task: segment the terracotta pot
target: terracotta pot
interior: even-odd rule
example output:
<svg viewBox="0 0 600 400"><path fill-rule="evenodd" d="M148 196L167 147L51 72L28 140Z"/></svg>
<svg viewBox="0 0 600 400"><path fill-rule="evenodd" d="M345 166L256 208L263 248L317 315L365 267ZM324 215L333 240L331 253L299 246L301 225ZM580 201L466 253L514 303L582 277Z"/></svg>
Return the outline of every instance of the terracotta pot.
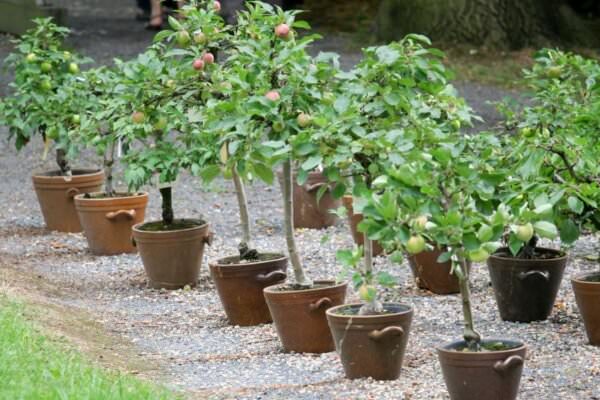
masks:
<svg viewBox="0 0 600 400"><path fill-rule="evenodd" d="M588 339L591 345L600 346L600 272L594 272L577 276L571 280L578 307L583 319Z"/></svg>
<svg viewBox="0 0 600 400"><path fill-rule="evenodd" d="M362 304L354 304L344 305L328 309L326 313L329 325L347 378L353 379L369 377L378 380L393 380L399 377L409 335L413 312L410 306L394 303L386 303L383 308L389 313L378 315L356 315Z"/></svg>
<svg viewBox="0 0 600 400"><path fill-rule="evenodd" d="M464 346L465 341L458 341L437 349L438 355L449 394L452 400L515 400L517 396L527 347L522 343L505 340L484 340L489 343L500 342L515 347L510 350L478 352L464 352L456 349Z"/></svg>
<svg viewBox="0 0 600 400"><path fill-rule="evenodd" d="M145 211L148 200L148 193L128 194L118 194L114 197L92 197L95 196L102 196L102 192L93 193L91 198L86 198L85 193L75 196L75 206L91 252L98 255L111 255L123 253L134 253L138 251L131 242L132 226L144 221Z"/></svg>
<svg viewBox="0 0 600 400"><path fill-rule="evenodd" d="M279 254L260 253L260 256L273 256L273 259L262 261L239 263L239 256L228 257L209 263L211 274L213 280L230 324L244 326L251 326L271 322L272 319L263 294L263 289L268 286L284 282L287 277L286 272L288 261L286 256Z"/></svg>
<svg viewBox="0 0 600 400"><path fill-rule="evenodd" d="M551 312L563 275L567 260L567 255L557 250L537 247L536 251L552 255L551 259L520 259L509 256L511 252L506 248L501 248L488 259L488 266L491 280L501 317L505 321L527 322L547 319Z"/></svg>
<svg viewBox="0 0 600 400"><path fill-rule="evenodd" d="M70 181L60 174L60 171L53 171L32 176L33 183L45 222L48 229L63 232L81 232L82 228L75 207L73 198L78 194L83 193L96 192L102 190L104 182L104 171L94 170L74 169Z"/></svg>
<svg viewBox="0 0 600 400"><path fill-rule="evenodd" d="M196 285L199 275L205 244L210 244L213 236L209 231L209 224L199 221L198 225L190 228L168 231L151 231L143 230L144 226L152 223L142 223L134 225L132 229L134 243L138 248L151 287L157 289L178 289L188 285L192 287Z"/></svg>
<svg viewBox="0 0 600 400"><path fill-rule="evenodd" d="M304 290L292 290L286 288L286 284L271 286L264 289L264 295L280 339L285 350L301 353L321 353L333 351L335 347L327 322L325 311L331 307L343 304L346 296L347 283L336 283L332 281L315 281L316 288Z"/></svg>
<svg viewBox="0 0 600 400"><path fill-rule="evenodd" d="M347 215L353 239L356 245L364 245L364 240L363 233L358 231L358 224L362 221L363 217L362 214L358 213L355 214L353 210L353 197L349 195L345 195L342 199L342 202L347 211ZM372 247L373 255L377 256L383 253L383 249L378 241L372 241Z"/></svg>
<svg viewBox="0 0 600 400"><path fill-rule="evenodd" d="M408 256L409 264L418 287L421 289L425 289L437 294L450 294L459 293L459 287L458 280L455 275L451 273L452 266L451 261L440 263L437 262L438 257L443 253L443 250L436 249L429 251L424 251L418 254ZM469 262L468 268L471 267Z"/></svg>
<svg viewBox="0 0 600 400"><path fill-rule="evenodd" d="M335 225L338 221L338 217L334 214L330 213L330 210L339 208L341 205L341 199L335 199L330 190L326 191L317 203L317 193L321 187L328 185L328 181L321 172L315 171L310 173L306 182L303 186L298 185L295 176L293 178L293 203L294 211L293 220L295 228L301 228L320 229ZM280 170L278 175L281 186L283 184L282 173Z"/></svg>

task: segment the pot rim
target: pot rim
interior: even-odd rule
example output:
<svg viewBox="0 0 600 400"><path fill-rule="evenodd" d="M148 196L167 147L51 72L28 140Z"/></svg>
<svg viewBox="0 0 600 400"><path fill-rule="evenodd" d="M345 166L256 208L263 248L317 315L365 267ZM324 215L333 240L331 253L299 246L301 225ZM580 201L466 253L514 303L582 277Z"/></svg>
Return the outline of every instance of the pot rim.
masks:
<svg viewBox="0 0 600 400"><path fill-rule="evenodd" d="M145 191L139 191L132 194L126 193L130 195L124 196L109 197L91 198L87 198L85 197L87 194L92 195L100 193L106 193L105 192L96 192L84 193L74 196L74 199L81 202L88 202L97 201L99 202L104 201L125 200L129 199L138 198L148 197L149 193Z"/></svg>
<svg viewBox="0 0 600 400"><path fill-rule="evenodd" d="M562 260L568 258L568 254L566 251L545 247L536 247L536 249L541 250L545 252L549 252L553 253L560 254L560 256L548 259L523 259L515 257L511 257L501 256L497 255L498 252L504 250L509 250L508 247L500 247L495 252L490 255L489 259L495 259L510 260L517 263L525 263L551 261Z"/></svg>
<svg viewBox="0 0 600 400"><path fill-rule="evenodd" d="M151 235L156 234L158 235L166 233L179 232L184 232L198 230L208 227L209 223L202 220L204 224L196 226L189 228L181 229L177 229L166 231L148 231L139 229L139 227L145 224L155 223L161 221L154 220L152 221L144 221L136 224L132 226L132 230L143 234L147 234ZM181 218L182 220L186 220L186 218Z"/></svg>
<svg viewBox="0 0 600 400"><path fill-rule="evenodd" d="M396 312L374 315L351 315L339 314L335 312L341 308L348 307L360 307L365 303L349 303L336 306L330 308L326 310L326 314L338 318L358 319L365 320L376 319L384 317L404 315L413 312L414 307L408 304L395 302L386 302L382 305L393 305L407 308L403 311Z"/></svg>
<svg viewBox="0 0 600 400"><path fill-rule="evenodd" d="M593 272L583 272L571 277L571 282L575 282L579 284L589 285L596 286L600 287L600 282L593 282L585 280L583 278L591 276L600 276L600 271L597 271Z"/></svg>
<svg viewBox="0 0 600 400"><path fill-rule="evenodd" d="M466 357L481 358L486 358L491 355L491 356L495 356L499 355L512 353L516 351L520 351L528 348L525 343L519 340L508 339L504 338L490 338L482 340L485 342L510 342L514 343L519 344L518 346L510 349L480 352L459 352L448 348L459 344L465 343L465 339L459 339L441 346L437 346L436 350L438 354L455 355L460 354L461 356L466 355Z"/></svg>
<svg viewBox="0 0 600 400"><path fill-rule="evenodd" d="M104 171L99 168L72 168L72 177L84 177L89 176L104 175ZM53 179L60 178L64 180L64 176L60 174L60 170L53 169L53 170L32 173L32 178L43 179ZM81 173L74 173L79 172Z"/></svg>
<svg viewBox="0 0 600 400"><path fill-rule="evenodd" d="M278 284L272 285L264 288L263 291L266 293L277 295L282 295L302 293L310 293L337 288L348 285L348 281L343 281L339 282L335 279L325 279L321 280L317 280L313 281L313 284L320 283L325 284L330 283L331 285L325 287L313 288L309 289L287 290L283 291L277 290L275 288L288 285L293 282L289 282Z"/></svg>
<svg viewBox="0 0 600 400"><path fill-rule="evenodd" d="M231 263L223 264L219 262L228 258L240 257L238 255L232 256L228 256L224 257L214 260L209 261L209 266L214 267L226 269L230 268L254 266L261 266L270 263L281 261L288 258L285 254L277 252L260 252L257 254L268 255L276 255L281 257L268 260L256 261L251 261L244 263Z"/></svg>

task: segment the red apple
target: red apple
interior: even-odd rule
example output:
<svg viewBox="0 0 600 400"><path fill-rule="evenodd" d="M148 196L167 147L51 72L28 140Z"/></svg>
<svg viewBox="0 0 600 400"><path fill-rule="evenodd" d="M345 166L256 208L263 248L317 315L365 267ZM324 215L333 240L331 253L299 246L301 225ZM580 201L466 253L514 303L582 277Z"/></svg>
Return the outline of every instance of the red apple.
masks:
<svg viewBox="0 0 600 400"><path fill-rule="evenodd" d="M195 59L193 63L193 68L197 70L202 70L204 67L205 62L201 59Z"/></svg>
<svg viewBox="0 0 600 400"><path fill-rule="evenodd" d="M220 12L221 10L221 5L220 1L214 1L213 5L214 9L216 12Z"/></svg>
<svg viewBox="0 0 600 400"><path fill-rule="evenodd" d="M140 111L137 111L132 114L132 120L135 124L139 124L143 123L145 119L145 115L144 113Z"/></svg>
<svg viewBox="0 0 600 400"><path fill-rule="evenodd" d="M280 24L275 27L275 35L283 39L287 39L289 35L290 31L290 29L288 25L284 23Z"/></svg>
<svg viewBox="0 0 600 400"><path fill-rule="evenodd" d="M209 53L205 53L202 57L202 61L203 60L205 64L210 64L214 63L215 59L214 55L212 53L208 52Z"/></svg>
<svg viewBox="0 0 600 400"><path fill-rule="evenodd" d="M274 90L271 90L265 94L265 97L269 100L274 102L279 100L280 99L280 95L278 91Z"/></svg>

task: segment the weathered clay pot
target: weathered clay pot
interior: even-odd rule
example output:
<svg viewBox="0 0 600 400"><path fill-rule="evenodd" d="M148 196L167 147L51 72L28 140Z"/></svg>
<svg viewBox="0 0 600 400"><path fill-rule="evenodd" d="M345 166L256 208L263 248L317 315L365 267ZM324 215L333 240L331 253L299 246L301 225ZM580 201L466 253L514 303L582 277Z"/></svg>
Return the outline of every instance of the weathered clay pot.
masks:
<svg viewBox="0 0 600 400"><path fill-rule="evenodd" d="M187 285L195 286L198 280L205 244L210 244L213 236L209 231L209 224L197 220L197 225L191 228L168 231L152 231L144 230L144 226L152 223L142 223L134 225L132 229L134 243L138 249L151 287L157 289L163 288L168 289L179 289Z"/></svg>
<svg viewBox="0 0 600 400"><path fill-rule="evenodd" d="M73 198L78 194L83 193L96 192L102 190L104 179L104 173L100 170L94 170L74 169L70 180L66 177L61 175L59 171L53 171L32 176L33 183L45 222L48 229L63 232L81 232L82 228L75 207Z"/></svg>
<svg viewBox="0 0 600 400"><path fill-rule="evenodd" d="M209 263L211 274L213 280L230 324L244 326L251 326L271 322L271 316L263 294L263 288L284 282L287 276L286 272L288 261L286 256L279 254L271 254L261 253L260 257L273 256L270 260L240 263L239 256L228 257Z"/></svg>
<svg viewBox="0 0 600 400"><path fill-rule="evenodd" d="M500 342L515 347L508 350L477 352L465 352L455 350L464 346L465 341L458 341L437 349L439 359L448 391L452 400L513 400L517 397L526 351L526 347L523 343L504 340L487 340L483 342Z"/></svg>
<svg viewBox="0 0 600 400"><path fill-rule="evenodd" d="M330 190L325 192L317 203L317 194L320 188L329 184L327 180L321 172L315 171L310 173L305 184L301 186L297 184L296 176L293 177L293 222L295 228L301 228L320 229L335 225L339 218L329 210L340 208L341 203L341 199L335 199ZM279 171L278 175L281 186L283 181L281 171Z"/></svg>
<svg viewBox="0 0 600 400"><path fill-rule="evenodd" d="M280 339L285 350L301 353L321 353L333 351L335 347L328 325L325 311L331 307L343 304L346 296L347 283L336 283L332 281L314 281L316 288L304 290L292 290L286 288L286 284L271 286L264 289L264 295Z"/></svg>
<svg viewBox="0 0 600 400"><path fill-rule="evenodd" d="M488 266L491 280L502 320L527 322L547 319L551 312L563 275L567 260L567 255L563 252L557 250L538 247L535 251L551 255L553 258L520 259L511 257L508 249L502 248L488 258Z"/></svg>
<svg viewBox="0 0 600 400"><path fill-rule="evenodd" d="M358 231L358 224L362 221L363 217L362 214L358 213L355 214L353 208L353 197L349 195L342 196L342 202L347 211L347 216L351 231L352 236L355 243L360 246L364 244L364 240L363 233ZM383 253L383 249L378 241L372 241L372 247L373 255L377 256Z"/></svg>
<svg viewBox="0 0 600 400"><path fill-rule="evenodd" d="M577 276L571 280L578 307L583 319L589 341L591 345L600 346L600 272L590 273Z"/></svg>
<svg viewBox="0 0 600 400"><path fill-rule="evenodd" d="M455 275L451 273L452 265L450 261L443 263L438 263L437 260L443 251L438 249L428 251L424 251L415 255L410 255L408 258L409 264L418 287L421 289L425 289L437 294L453 294L459 292L459 287L458 280Z"/></svg>
<svg viewBox="0 0 600 400"><path fill-rule="evenodd" d="M410 306L394 303L387 303L383 305L387 313L378 315L356 315L362 304L350 304L331 308L326 311L328 322L347 378L352 379L370 377L377 380L393 380L399 377L403 359L409 335L413 312Z"/></svg>
<svg viewBox="0 0 600 400"><path fill-rule="evenodd" d="M75 195L75 206L91 252L98 255L110 255L124 253L133 253L137 251L131 240L133 225L144 221L145 211L148 200L148 194L144 192L136 194L118 194L113 197L101 197L103 193L91 193L91 197L87 198L85 194Z"/></svg>

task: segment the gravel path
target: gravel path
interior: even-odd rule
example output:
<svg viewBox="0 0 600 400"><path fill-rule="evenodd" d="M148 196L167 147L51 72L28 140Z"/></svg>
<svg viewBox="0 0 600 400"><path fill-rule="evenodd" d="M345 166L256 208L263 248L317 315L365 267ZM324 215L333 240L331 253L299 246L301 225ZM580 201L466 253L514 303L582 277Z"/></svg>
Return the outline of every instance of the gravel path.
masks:
<svg viewBox="0 0 600 400"><path fill-rule="evenodd" d="M202 398L227 399L400 399L446 399L447 395L435 351L436 346L459 337L461 333L459 296L435 296L417 289L406 265L396 266L379 257L377 265L388 269L398 280L398 286L386 292L386 298L413 305L415 314L401 379L391 382L345 380L336 354L310 355L283 353L272 325L244 328L228 326L205 265L197 289L167 292L148 289L141 262L136 255L96 257L87 252L85 238L79 234L62 234L45 230L30 180L30 173L54 167L51 161L40 162L41 147L37 144L18 154L4 140L0 142L0 197L4 205L0 210L0 260L12 268L31 272L65 290L52 301L89 310L108 330L133 341L141 356L165 366L168 385L185 390ZM568 278L581 271L596 268L582 256L597 252L597 239L586 237L579 241L572 254L553 314L548 321L524 324L502 322L499 318L485 265L478 265L473 274L473 299L477 326L486 337L519 338L529 345L529 350L521 386L521 399L600 399L600 349L587 345ZM116 0L77 0L67 2L73 7L71 23L77 30L72 45L102 63L108 63L115 56L127 58L142 50L152 37L131 19L133 9ZM201 187L197 180L184 175L175 188L174 206L178 216L202 217L210 221L216 240L207 251L207 260L234 252L240 234L232 183L220 180L208 188ZM352 245L348 227L344 223L326 230L298 230L298 242L310 274L316 279L336 276L335 250ZM257 245L262 251L284 249L279 188L256 184L248 189ZM499 99L512 93L474 84L460 84L459 89L477 111L485 117L489 127L498 117L486 101ZM158 195L153 188L147 218L154 219L160 216ZM333 38L317 46L326 50L344 48L341 39ZM359 56L355 53L343 53L344 65L350 66ZM99 161L91 155L81 159L81 166L99 165ZM0 41L0 58L11 48L3 37ZM0 137L5 137L5 130L0 127Z"/></svg>

